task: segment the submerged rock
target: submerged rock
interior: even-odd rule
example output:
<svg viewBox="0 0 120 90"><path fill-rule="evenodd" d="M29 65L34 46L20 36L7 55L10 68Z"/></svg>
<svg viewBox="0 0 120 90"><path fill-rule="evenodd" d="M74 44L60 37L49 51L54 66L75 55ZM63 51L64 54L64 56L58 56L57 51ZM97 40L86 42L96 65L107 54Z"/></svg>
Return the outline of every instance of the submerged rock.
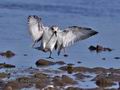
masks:
<svg viewBox="0 0 120 90"><path fill-rule="evenodd" d="M54 65L56 63L48 60L43 59L39 59L36 63L37 66L45 66Z"/></svg>
<svg viewBox="0 0 120 90"><path fill-rule="evenodd" d="M0 55L6 57L6 58L10 58L16 55L15 54L15 53L9 50L5 52L1 52Z"/></svg>

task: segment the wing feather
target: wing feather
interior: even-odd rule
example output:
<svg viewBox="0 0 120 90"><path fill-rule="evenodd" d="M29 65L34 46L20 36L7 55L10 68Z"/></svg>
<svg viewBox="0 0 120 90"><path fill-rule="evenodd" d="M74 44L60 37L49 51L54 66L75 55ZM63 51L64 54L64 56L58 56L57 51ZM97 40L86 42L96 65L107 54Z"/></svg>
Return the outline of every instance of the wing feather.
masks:
<svg viewBox="0 0 120 90"><path fill-rule="evenodd" d="M42 25L43 27L41 20L38 16L34 15L32 16L28 16L28 23L30 35L31 35L34 42L39 42L37 41L41 40L41 38L43 34L43 30Z"/></svg>
<svg viewBox="0 0 120 90"><path fill-rule="evenodd" d="M59 31L58 34L57 44L58 50L58 55L60 53L61 49L72 45L77 42L81 40L87 39L88 38L98 33L98 32L95 31L90 28L82 27L74 26L72 26L67 28L63 31Z"/></svg>

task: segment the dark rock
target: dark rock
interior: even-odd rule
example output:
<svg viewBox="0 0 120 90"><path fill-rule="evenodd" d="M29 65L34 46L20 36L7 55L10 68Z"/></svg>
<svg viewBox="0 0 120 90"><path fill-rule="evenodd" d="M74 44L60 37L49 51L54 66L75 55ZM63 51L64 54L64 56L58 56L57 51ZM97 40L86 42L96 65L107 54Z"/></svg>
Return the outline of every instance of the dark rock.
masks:
<svg viewBox="0 0 120 90"><path fill-rule="evenodd" d="M102 60L106 60L106 58L102 58Z"/></svg>
<svg viewBox="0 0 120 90"><path fill-rule="evenodd" d="M10 58L14 56L15 56L15 52L14 54L13 52L9 50L5 52L1 52L0 54L1 56L5 56L6 58Z"/></svg>
<svg viewBox="0 0 120 90"><path fill-rule="evenodd" d="M8 64L2 63L0 63L0 67L3 68L15 68L15 65Z"/></svg>
<svg viewBox="0 0 120 90"><path fill-rule="evenodd" d="M120 59L120 57L114 57L114 59Z"/></svg>
<svg viewBox="0 0 120 90"><path fill-rule="evenodd" d="M77 63L79 64L83 62L79 61Z"/></svg>
<svg viewBox="0 0 120 90"><path fill-rule="evenodd" d="M68 55L66 54L64 54L64 57L68 57Z"/></svg>
<svg viewBox="0 0 120 90"><path fill-rule="evenodd" d="M56 63L54 62L42 59L39 59L36 63L37 66L45 66L54 65Z"/></svg>
<svg viewBox="0 0 120 90"><path fill-rule="evenodd" d="M88 48L91 52L92 51L96 50L96 47L92 45Z"/></svg>

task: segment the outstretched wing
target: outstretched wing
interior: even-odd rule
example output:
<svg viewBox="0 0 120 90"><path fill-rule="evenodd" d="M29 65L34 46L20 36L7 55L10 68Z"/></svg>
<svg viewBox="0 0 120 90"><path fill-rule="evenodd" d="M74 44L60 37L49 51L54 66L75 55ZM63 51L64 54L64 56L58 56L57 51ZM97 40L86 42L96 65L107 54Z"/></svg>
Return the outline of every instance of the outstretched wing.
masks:
<svg viewBox="0 0 120 90"><path fill-rule="evenodd" d="M58 55L60 53L61 49L72 45L76 42L78 42L78 41L86 39L98 33L98 32L95 31L90 28L82 27L75 26L71 26L67 28L62 32L58 33L58 42L57 40L58 44L57 42L58 50Z"/></svg>
<svg viewBox="0 0 120 90"><path fill-rule="evenodd" d="M71 45L78 41L86 39L98 33L98 32L95 31L90 28L82 27L75 26L71 26L69 27L66 29L65 29L63 33L65 34L63 34L64 36L63 43L64 47L70 46Z"/></svg>
<svg viewBox="0 0 120 90"><path fill-rule="evenodd" d="M34 42L36 42L40 41L43 33L43 26L41 21L41 17L40 19L39 17L35 15L30 15L32 16L28 16L28 23L30 35L31 35Z"/></svg>

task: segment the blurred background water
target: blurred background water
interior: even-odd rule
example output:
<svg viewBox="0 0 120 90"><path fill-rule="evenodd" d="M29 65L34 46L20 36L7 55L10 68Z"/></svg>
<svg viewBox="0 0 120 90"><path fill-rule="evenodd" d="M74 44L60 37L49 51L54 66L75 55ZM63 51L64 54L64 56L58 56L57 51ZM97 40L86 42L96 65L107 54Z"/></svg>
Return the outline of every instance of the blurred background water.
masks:
<svg viewBox="0 0 120 90"><path fill-rule="evenodd" d="M8 59L0 56L0 63L7 62L5 63L15 64L17 68L18 67L35 67L35 63L38 59L42 58L46 58L49 54L50 53L44 53L35 49L31 48L32 41L30 36L28 32L27 17L30 15L37 15L42 18L43 22L46 26L57 25L62 29L66 28L69 26L77 25L80 26L93 28L95 30L99 32L100 33L88 39L75 44L71 48L70 46L67 50L69 57L65 58L62 53L60 56L57 56L56 52L53 52L53 56L55 59L51 61L57 61L62 60L66 62L67 63L73 63L77 65L77 66L94 67L118 68L120 67L119 65L120 61L120 60L115 60L114 57L119 57L120 55L120 39L119 41L120 35L120 4L120 0L28 0L4 0L0 1L0 2L0 52L7 51L5 50L10 50L16 53L16 56L12 58ZM98 53L98 54L93 52L91 53L87 48L91 45L97 45L97 44L114 49L112 52L106 52ZM81 64L77 64L78 60L79 61L83 62ZM102 60L102 58L106 58L106 60ZM24 54L26 54L29 56L24 56Z"/></svg>

